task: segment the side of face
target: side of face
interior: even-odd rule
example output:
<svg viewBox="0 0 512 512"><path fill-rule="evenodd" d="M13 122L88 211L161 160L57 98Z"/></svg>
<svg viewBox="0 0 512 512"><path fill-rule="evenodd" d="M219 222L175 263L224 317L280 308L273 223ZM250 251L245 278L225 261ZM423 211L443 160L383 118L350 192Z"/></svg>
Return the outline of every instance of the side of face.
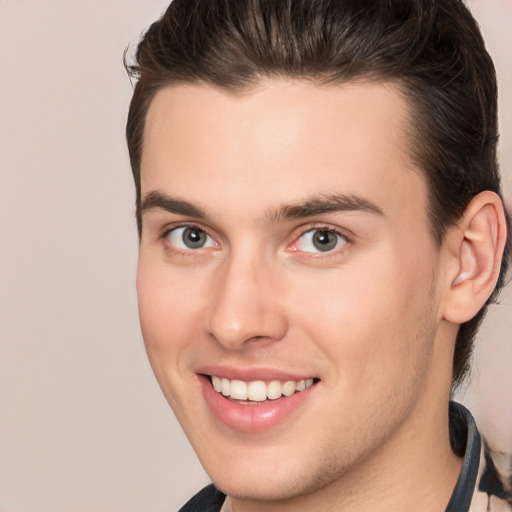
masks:
<svg viewBox="0 0 512 512"><path fill-rule="evenodd" d="M408 159L405 140L407 107L399 93L389 84L371 83L324 87L298 82L274 81L246 94L232 95L209 86L181 85L161 90L150 105L146 124L142 165L143 226L137 279L140 317L146 349L159 384L210 477L226 494L253 499L282 499L314 491L370 466L372 458L385 456L429 424L431 404L447 400L451 378L452 328L444 325L441 310L445 272L443 251L437 249L430 233L426 211L427 190L421 174ZM213 388L212 379L230 388L234 397L225 396ZM288 393L295 386L294 394L263 400L258 393ZM244 395L244 384L256 399Z"/></svg>

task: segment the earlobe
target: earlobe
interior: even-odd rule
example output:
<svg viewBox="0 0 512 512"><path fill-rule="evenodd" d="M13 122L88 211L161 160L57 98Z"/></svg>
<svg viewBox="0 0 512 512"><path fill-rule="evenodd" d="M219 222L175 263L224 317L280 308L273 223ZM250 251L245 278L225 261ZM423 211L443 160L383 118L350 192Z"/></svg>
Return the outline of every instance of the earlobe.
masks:
<svg viewBox="0 0 512 512"><path fill-rule="evenodd" d="M444 319L457 324L462 324L475 316L492 293L496 285L500 270L506 238L506 226L504 209L501 200L497 194L489 191L484 191L473 198L456 229L447 235L446 243L451 244L454 248L451 253L455 259L452 266L451 283L444 305Z"/></svg>

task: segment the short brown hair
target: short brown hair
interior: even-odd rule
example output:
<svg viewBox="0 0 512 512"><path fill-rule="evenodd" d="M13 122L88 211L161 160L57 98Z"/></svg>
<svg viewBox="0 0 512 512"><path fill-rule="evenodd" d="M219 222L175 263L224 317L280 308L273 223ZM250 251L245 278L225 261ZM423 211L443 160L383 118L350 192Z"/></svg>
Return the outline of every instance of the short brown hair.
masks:
<svg viewBox="0 0 512 512"><path fill-rule="evenodd" d="M460 219L472 198L481 191L490 190L502 195L496 153L497 135L497 87L494 67L476 22L461 0L279 0L174 0L160 19L151 25L138 46L134 63L126 67L137 80L129 111L126 134L137 195L137 220L140 235L142 228L140 206L141 198L140 169L146 113L153 98L161 88L178 83L203 83L236 92L256 84L264 77L278 77L310 80L320 84L339 83L360 78L397 83L408 102L411 112L411 154L426 177L429 194L428 213L434 238L440 246L447 229ZM453 370L453 386L460 384L468 372L474 339L488 304L494 300L504 281L511 242L509 236L496 289L486 304L474 318L460 326L456 342Z"/></svg>

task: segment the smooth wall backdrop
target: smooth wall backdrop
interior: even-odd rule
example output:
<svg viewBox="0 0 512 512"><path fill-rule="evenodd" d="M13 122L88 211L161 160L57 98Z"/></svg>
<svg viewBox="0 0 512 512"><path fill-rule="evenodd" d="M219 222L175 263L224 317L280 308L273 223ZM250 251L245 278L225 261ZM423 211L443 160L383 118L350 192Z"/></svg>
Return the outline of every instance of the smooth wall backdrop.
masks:
<svg viewBox="0 0 512 512"><path fill-rule="evenodd" d="M0 512L127 512L174 511L207 479L159 390L146 359L138 323L134 281L137 252L137 239L134 218L134 193L124 139L124 124L132 87L121 64L125 46L136 43L142 30L166 8L166 0L0 0ZM497 450L512 451L512 292L510 285L502 296L502 305L493 307L482 332L471 383L458 396L473 408L479 423ZM509 59L512 47L512 0L470 0L498 69L501 92L501 158L509 206L512 198L512 71Z"/></svg>

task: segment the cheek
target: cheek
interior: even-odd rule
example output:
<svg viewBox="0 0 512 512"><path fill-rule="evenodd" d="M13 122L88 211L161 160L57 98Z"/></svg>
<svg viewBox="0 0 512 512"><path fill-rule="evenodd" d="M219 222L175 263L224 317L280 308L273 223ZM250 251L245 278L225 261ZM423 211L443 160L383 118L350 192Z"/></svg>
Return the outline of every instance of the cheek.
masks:
<svg viewBox="0 0 512 512"><path fill-rule="evenodd" d="M200 326L201 313L198 301L198 287L180 272L172 272L165 264L140 257L137 274L137 290L140 322L145 346L149 361L162 392L185 430L189 422L187 414L196 417L201 411L196 410L197 405L191 405L190 390L195 388L195 382L189 370L190 353L194 354L195 350L190 350L198 340L198 330Z"/></svg>
<svg viewBox="0 0 512 512"><path fill-rule="evenodd" d="M140 323L144 341L150 362L157 377L167 367L179 367L181 352L193 338L192 333L198 326L199 306L194 284L180 278L164 266L140 256L137 274L137 291Z"/></svg>
<svg viewBox="0 0 512 512"><path fill-rule="evenodd" d="M323 281L321 286L311 281L308 294L295 293L295 321L300 323L310 339L314 340L330 361L334 362L333 371L345 379L349 378L360 384L376 380L391 381L415 372L431 349L433 322L432 277L429 263L422 264L416 269L407 264L405 255L389 253L357 267L341 269L331 272L328 280Z"/></svg>

